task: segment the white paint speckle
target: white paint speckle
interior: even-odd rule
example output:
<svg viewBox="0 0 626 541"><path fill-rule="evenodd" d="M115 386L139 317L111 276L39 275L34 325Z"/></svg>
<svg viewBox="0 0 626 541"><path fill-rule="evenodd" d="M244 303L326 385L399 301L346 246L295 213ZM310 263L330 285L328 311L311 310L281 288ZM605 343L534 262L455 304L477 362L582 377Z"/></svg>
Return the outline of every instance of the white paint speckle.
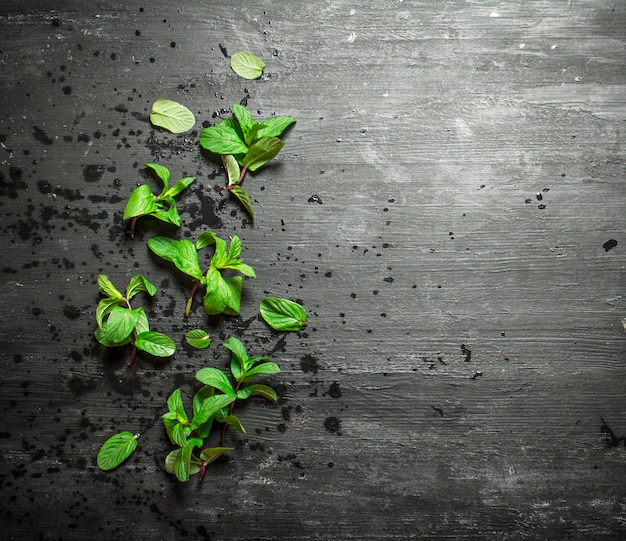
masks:
<svg viewBox="0 0 626 541"><path fill-rule="evenodd" d="M493 18L495 18L500 17L499 13L495 12L491 12L489 16Z"/></svg>
<svg viewBox="0 0 626 541"><path fill-rule="evenodd" d="M558 48L558 45L555 44L551 46L551 50L554 50Z"/></svg>
<svg viewBox="0 0 626 541"><path fill-rule="evenodd" d="M521 43L519 46L519 49L523 49L527 46L526 45L525 43Z"/></svg>
<svg viewBox="0 0 626 541"><path fill-rule="evenodd" d="M349 13L351 17L352 16L355 15L356 11L355 9L351 9Z"/></svg>
<svg viewBox="0 0 626 541"><path fill-rule="evenodd" d="M348 43L354 43L354 40L355 42L357 36L356 33L352 32L348 37L347 39Z"/></svg>

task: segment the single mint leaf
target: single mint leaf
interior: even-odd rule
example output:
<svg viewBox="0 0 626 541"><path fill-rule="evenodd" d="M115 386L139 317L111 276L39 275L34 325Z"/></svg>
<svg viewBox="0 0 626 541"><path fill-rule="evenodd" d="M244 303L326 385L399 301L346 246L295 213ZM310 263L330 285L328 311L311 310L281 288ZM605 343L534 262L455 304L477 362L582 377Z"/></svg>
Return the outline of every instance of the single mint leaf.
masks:
<svg viewBox="0 0 626 541"><path fill-rule="evenodd" d="M131 194L124 210L123 219L127 220L131 218L148 215L154 212L159 208L156 202L156 197L152 194L150 186L145 184L136 188Z"/></svg>
<svg viewBox="0 0 626 541"><path fill-rule="evenodd" d="M260 139L252 145L243 159L243 166L248 168L250 171L254 171L261 167L277 155L284 145L285 143L276 137L269 137Z"/></svg>
<svg viewBox="0 0 626 541"><path fill-rule="evenodd" d="M121 300L125 300L123 296L114 286L107 276L103 274L99 274L98 278L99 292L109 297Z"/></svg>
<svg viewBox="0 0 626 541"><path fill-rule="evenodd" d="M277 137L281 135L287 127L296 122L296 119L289 116L276 116L262 121L258 126L255 135L255 141L267 137Z"/></svg>
<svg viewBox="0 0 626 541"><path fill-rule="evenodd" d="M194 416L192 423L196 427L204 424L219 411L223 408L229 405L237 399L233 392L233 395L221 394L210 396L203 401L200 408Z"/></svg>
<svg viewBox="0 0 626 541"><path fill-rule="evenodd" d="M96 318L98 327L102 327L105 318L115 306L119 306L126 303L123 298L117 298L107 297L100 300L96 310Z"/></svg>
<svg viewBox="0 0 626 541"><path fill-rule="evenodd" d="M200 135L200 145L204 149L217 154L245 154L248 150L247 145L233 125L224 120L220 124L203 129Z"/></svg>
<svg viewBox="0 0 626 541"><path fill-rule="evenodd" d="M153 125L163 128L173 133L182 133L191 130L195 124L196 120L192 112L186 107L174 101L161 99L154 102L151 109L150 120Z"/></svg>
<svg viewBox="0 0 626 541"><path fill-rule="evenodd" d="M169 412L174 414L176 419L180 422L184 423L188 422L188 418L186 413L182 399L181 391L180 387L174 391L170 395L167 400L167 404Z"/></svg>
<svg viewBox="0 0 626 541"><path fill-rule="evenodd" d="M113 343L120 344L130 337L136 326L138 320L143 310L141 307L133 310L119 306L115 306L111 311L105 325L102 326L109 341Z"/></svg>
<svg viewBox="0 0 626 541"><path fill-rule="evenodd" d="M244 344L238 339L234 337L230 337L228 341L222 344L223 347L231 351L231 372L236 381L240 381L241 376L244 371L249 365L249 358Z"/></svg>
<svg viewBox="0 0 626 541"><path fill-rule="evenodd" d="M294 302L287 299L271 297L264 298L260 305L260 313L264 320L274 329L280 331L300 331L307 323L307 316L306 312L302 306Z"/></svg>
<svg viewBox="0 0 626 541"><path fill-rule="evenodd" d="M240 420L237 416L231 414L231 415L226 416L223 422L235 430L241 433L246 433L246 431Z"/></svg>
<svg viewBox="0 0 626 541"><path fill-rule="evenodd" d="M167 190L163 195L165 197L169 197L174 198L192 184L196 179L192 177L186 177L177 181L175 185Z"/></svg>
<svg viewBox="0 0 626 541"><path fill-rule="evenodd" d="M97 464L100 469L106 471L116 468L130 456L137 447L137 439L139 435L124 431L114 435L107 439L100 449L97 456Z"/></svg>
<svg viewBox="0 0 626 541"><path fill-rule="evenodd" d="M221 158L228 177L228 185L230 186L235 185L239 182L241 173L239 165L233 155L227 154L223 154Z"/></svg>
<svg viewBox="0 0 626 541"><path fill-rule="evenodd" d="M166 457L165 462L165 468L167 473L171 474L175 474L175 464L179 458L182 449L175 449L169 453ZM189 474L192 475L196 474L200 472L201 468L200 464L190 460L189 470Z"/></svg>
<svg viewBox="0 0 626 541"><path fill-rule="evenodd" d="M132 340L130 335L124 339L120 341L113 341L108 335L108 326L107 322L105 322L93 332L98 342L102 345L106 347L117 347L122 346L127 344Z"/></svg>
<svg viewBox="0 0 626 541"><path fill-rule="evenodd" d="M256 123L252 118L248 110L243 106L239 104L233 104L231 109L241 128L243 131L246 127L250 127Z"/></svg>
<svg viewBox="0 0 626 541"><path fill-rule="evenodd" d="M241 276L236 276L224 278L216 268L211 266L206 275L206 285L207 289L203 301L204 308L208 315L218 315L224 313L228 315L238 315L240 311L241 294L243 283Z"/></svg>
<svg viewBox="0 0 626 541"><path fill-rule="evenodd" d="M195 246L191 241L184 239L179 241L166 237L154 237L148 240L148 246L152 252L164 259L173 263L179 270L199 280L202 276L202 272L199 265L197 250Z"/></svg>
<svg viewBox="0 0 626 541"><path fill-rule="evenodd" d="M246 371L243 381L249 381L259 375L264 374L273 374L280 373L280 368L276 363L272 362L267 362L255 366Z"/></svg>
<svg viewBox="0 0 626 541"><path fill-rule="evenodd" d="M188 343L193 347L199 349L205 349L209 346L211 342L209 334L205 331L201 329L194 329L189 331L185 334L185 338Z"/></svg>
<svg viewBox="0 0 626 541"><path fill-rule="evenodd" d="M174 473L178 480L182 482L188 481L191 474L191 458L194 448L202 445L202 440L199 438L190 438L185 445L180 448L179 453L174 459L173 468Z"/></svg>
<svg viewBox="0 0 626 541"><path fill-rule="evenodd" d="M254 54L247 52L237 52L231 56L230 64L232 69L236 74L245 79L252 80L259 78L265 68L264 62Z"/></svg>
<svg viewBox="0 0 626 541"><path fill-rule="evenodd" d="M209 385L219 390L223 393L231 396L235 396L235 392L227 375L221 370L211 367L206 367L201 369L196 373L195 378L202 383L206 385Z"/></svg>
<svg viewBox="0 0 626 541"><path fill-rule="evenodd" d="M170 171L165 167L159 164L145 163L144 166L148 168L152 169L157 176L162 181L163 185L162 194L169 189Z"/></svg>
<svg viewBox="0 0 626 541"><path fill-rule="evenodd" d="M200 454L200 459L204 462L205 466L208 465L227 452L234 450L234 448L224 447L219 447L215 448L204 448Z"/></svg>
<svg viewBox="0 0 626 541"><path fill-rule="evenodd" d="M245 389L250 389L251 395L260 396L269 400L275 403L278 399L276 391L270 387L266 385L260 384L254 384L244 388Z"/></svg>
<svg viewBox="0 0 626 541"><path fill-rule="evenodd" d="M247 192L240 186L234 186L230 191L239 201L251 218L254 221L254 212L250 198Z"/></svg>
<svg viewBox="0 0 626 541"><path fill-rule="evenodd" d="M149 331L138 334L134 343L137 348L150 354L157 357L171 357L176 351L176 347L175 343L171 338L164 334L152 331Z"/></svg>
<svg viewBox="0 0 626 541"><path fill-rule="evenodd" d="M132 278L127 287L126 292L126 298L129 300L133 298L137 293L142 291L147 292L150 296L154 296L157 292L157 288L144 276L139 273Z"/></svg>
<svg viewBox="0 0 626 541"><path fill-rule="evenodd" d="M208 246L215 245L217 237L213 232L207 231L200 235L196 241L195 245L197 250L200 250Z"/></svg>

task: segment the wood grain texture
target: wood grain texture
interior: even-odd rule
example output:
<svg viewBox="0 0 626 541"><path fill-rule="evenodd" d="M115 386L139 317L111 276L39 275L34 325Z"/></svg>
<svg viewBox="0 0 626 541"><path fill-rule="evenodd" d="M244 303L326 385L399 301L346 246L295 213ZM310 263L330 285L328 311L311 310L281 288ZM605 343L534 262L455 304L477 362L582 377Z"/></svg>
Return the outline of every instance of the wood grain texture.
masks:
<svg viewBox="0 0 626 541"><path fill-rule="evenodd" d="M382 5L368 1L199 1L176 7L161 0L145 3L5 0L0 7L0 209L4 242L0 296L1 512L3 539L210 539L214 540L571 539L620 539L626 536L626 447L607 438L603 420L618 439L626 435L625 234L626 4L612 0L530 1L398 1ZM277 406L259 402L240 410L249 434L229 436L237 451L210 469L203 483L178 484L164 472L163 460L170 448L160 422L167 396L179 385L189 398L200 366L224 366L228 357L219 344L233 333L255 354L272 356L284 371L270 380L281 391ZM188 284L149 255L144 241L157 232L194 238L206 229L243 238L243 255L259 276L245 283L241 317L208 321L198 305L188 320L182 318ZM104 351L93 339L98 273L120 284L140 270L160 287L156 300L146 302L154 328L181 340L185 329L209 329L214 341L208 353L181 348L173 360L158 366L140 361L128 370L125 351ZM299 119L278 159L245 181L257 213L254 226L235 203L207 187L226 182L218 162L198 151L200 123L216 123L243 99L256 117L287 114ZM183 226L179 232L142 223L135 242L125 236L121 212L136 183L148 181L144 162L164 163L176 178L189 175L199 179L181 199ZM307 331L285 335L271 332L257 316L258 302L269 294L297 299L310 313ZM193 111L200 122L194 132L174 136L152 128L147 115L158 98L178 100ZM101 442L120 429L141 433L138 450L128 464L105 475L94 460ZM268 64L261 81L245 81L234 75L222 50L255 52Z"/></svg>

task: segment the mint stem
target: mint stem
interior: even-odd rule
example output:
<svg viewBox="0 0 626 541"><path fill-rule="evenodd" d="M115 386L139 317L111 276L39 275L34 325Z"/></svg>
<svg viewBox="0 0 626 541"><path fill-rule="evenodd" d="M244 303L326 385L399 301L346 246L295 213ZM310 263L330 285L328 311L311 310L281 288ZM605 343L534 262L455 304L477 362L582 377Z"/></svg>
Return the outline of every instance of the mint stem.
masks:
<svg viewBox="0 0 626 541"><path fill-rule="evenodd" d="M194 296L200 283L200 280L197 280L194 285L192 289L189 297L186 304L185 315L185 317L189 317L192 303L193 299Z"/></svg>
<svg viewBox="0 0 626 541"><path fill-rule="evenodd" d="M137 216L136 216L132 218L130 226L130 234L131 240L134 240L136 223L137 223L139 217Z"/></svg>
<svg viewBox="0 0 626 541"><path fill-rule="evenodd" d="M241 173L239 179L236 183L228 185L228 186L219 187L215 190L219 191L217 192L230 191L236 187L241 185L244 179L245 175L247 171L247 167L244 167L241 171Z"/></svg>

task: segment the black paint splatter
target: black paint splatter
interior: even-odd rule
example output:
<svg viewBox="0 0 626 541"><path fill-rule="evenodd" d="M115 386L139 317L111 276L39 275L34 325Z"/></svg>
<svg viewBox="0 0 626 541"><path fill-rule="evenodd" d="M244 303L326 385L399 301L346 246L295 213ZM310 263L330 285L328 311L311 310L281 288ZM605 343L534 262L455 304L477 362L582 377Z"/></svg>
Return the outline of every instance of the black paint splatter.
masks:
<svg viewBox="0 0 626 541"><path fill-rule="evenodd" d="M617 241L614 239L610 239L604 243L603 246L603 247L607 252L618 245Z"/></svg>

